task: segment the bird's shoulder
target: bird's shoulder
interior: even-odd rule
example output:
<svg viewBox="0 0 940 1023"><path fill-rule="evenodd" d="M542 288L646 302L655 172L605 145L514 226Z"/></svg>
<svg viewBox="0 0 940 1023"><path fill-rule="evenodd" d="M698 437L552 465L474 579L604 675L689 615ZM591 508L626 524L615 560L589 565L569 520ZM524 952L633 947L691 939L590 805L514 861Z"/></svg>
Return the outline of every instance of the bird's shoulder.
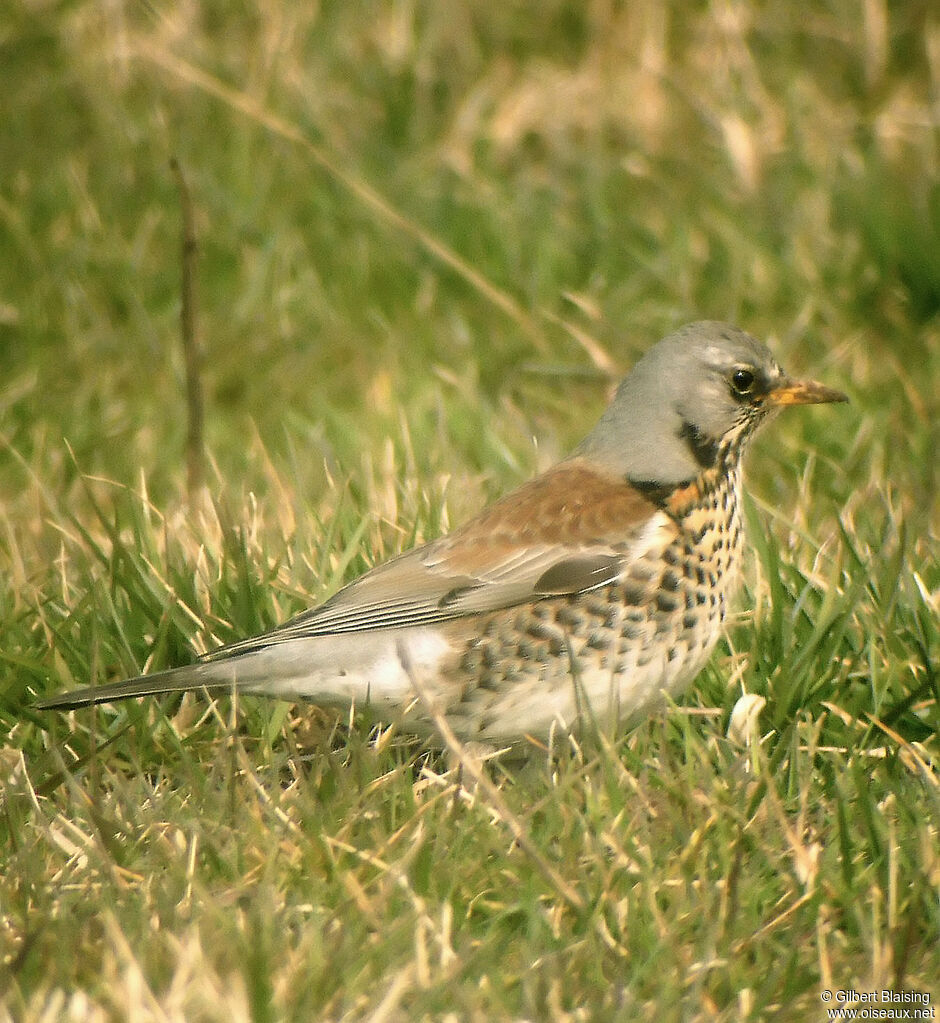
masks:
<svg viewBox="0 0 940 1023"><path fill-rule="evenodd" d="M593 465L585 458L573 457L554 466L487 507L440 542L452 558L477 556L489 547L512 543L571 545L622 542L649 521L659 510L657 504L630 482Z"/></svg>

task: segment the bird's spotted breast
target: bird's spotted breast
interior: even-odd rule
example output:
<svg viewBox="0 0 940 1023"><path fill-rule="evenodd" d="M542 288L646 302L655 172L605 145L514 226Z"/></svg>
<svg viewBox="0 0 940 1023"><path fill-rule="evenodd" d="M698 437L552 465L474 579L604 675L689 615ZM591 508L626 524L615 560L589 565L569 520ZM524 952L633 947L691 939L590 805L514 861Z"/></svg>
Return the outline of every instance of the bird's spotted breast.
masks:
<svg viewBox="0 0 940 1023"><path fill-rule="evenodd" d="M594 718L602 722L640 715L666 693L678 693L703 667L718 638L736 582L742 539L736 498L737 476L734 471L704 476L696 486L685 488L684 499L658 514L674 523L674 528L659 530L660 543L646 546L634 559L627 545L624 572L618 581L589 592L550 598L481 616L473 636L463 643L452 675L455 685L448 713L466 727L472 722L478 738L497 741L511 734L545 735L554 724L571 726L589 702Z"/></svg>

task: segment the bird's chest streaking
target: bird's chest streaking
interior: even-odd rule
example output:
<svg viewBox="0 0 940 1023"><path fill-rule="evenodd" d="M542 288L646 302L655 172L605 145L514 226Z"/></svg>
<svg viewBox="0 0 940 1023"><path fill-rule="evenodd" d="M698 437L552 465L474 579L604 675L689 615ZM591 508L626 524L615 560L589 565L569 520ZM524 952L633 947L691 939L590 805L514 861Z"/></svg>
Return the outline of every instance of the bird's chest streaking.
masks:
<svg viewBox="0 0 940 1023"><path fill-rule="evenodd" d="M737 581L742 539L738 500L738 471L706 472L695 482L662 497L661 508L640 532L619 545L625 557L624 575L615 582L581 594L542 600L480 616L478 629L463 649L453 678L458 687L446 712L463 735L496 742L521 734L545 736L553 726L569 728L586 715L601 724L630 722L662 699L664 693L678 694L704 666L718 638Z"/></svg>

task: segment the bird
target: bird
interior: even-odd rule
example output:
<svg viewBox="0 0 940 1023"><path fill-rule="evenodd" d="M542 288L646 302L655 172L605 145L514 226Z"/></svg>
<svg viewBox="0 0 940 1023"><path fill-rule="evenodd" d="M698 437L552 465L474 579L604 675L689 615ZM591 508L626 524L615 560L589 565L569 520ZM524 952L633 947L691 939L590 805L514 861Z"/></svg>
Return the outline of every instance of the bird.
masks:
<svg viewBox="0 0 940 1023"><path fill-rule="evenodd" d="M786 406L847 402L847 395L811 380L792 380L778 365L767 346L739 328L712 320L682 326L649 349L624 378L595 428L566 458L487 507L460 527L364 573L323 603L258 636L239 640L204 655L192 664L120 681L60 693L37 702L40 709L72 709L136 697L201 689L265 695L343 710L368 705L377 719L396 720L411 734L431 737L442 718L458 739L487 746L543 741L594 720L600 727L625 730L683 691L705 666L718 640L738 583L745 544L741 510L743 453L758 428Z"/></svg>

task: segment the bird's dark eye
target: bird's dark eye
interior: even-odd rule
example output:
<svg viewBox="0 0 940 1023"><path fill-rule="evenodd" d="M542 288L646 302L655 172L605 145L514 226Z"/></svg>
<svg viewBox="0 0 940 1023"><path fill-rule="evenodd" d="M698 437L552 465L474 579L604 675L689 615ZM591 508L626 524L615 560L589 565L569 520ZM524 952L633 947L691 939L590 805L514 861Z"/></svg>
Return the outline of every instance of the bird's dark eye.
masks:
<svg viewBox="0 0 940 1023"><path fill-rule="evenodd" d="M731 379L732 386L736 394L743 396L749 395L753 392L755 384L755 376L752 371L745 369L738 369L733 372Z"/></svg>

